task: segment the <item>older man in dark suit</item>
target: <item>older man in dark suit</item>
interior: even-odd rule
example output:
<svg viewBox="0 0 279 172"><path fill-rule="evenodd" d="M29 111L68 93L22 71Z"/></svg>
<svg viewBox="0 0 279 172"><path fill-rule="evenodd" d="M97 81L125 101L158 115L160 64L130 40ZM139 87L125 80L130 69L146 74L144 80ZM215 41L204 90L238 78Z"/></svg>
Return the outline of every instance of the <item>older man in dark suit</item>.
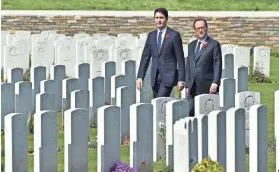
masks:
<svg viewBox="0 0 279 172"><path fill-rule="evenodd" d="M218 92L222 73L222 58L221 47L219 42L213 39L208 36L208 25L206 20L202 19L198 19L194 21L193 26L197 39L191 42L188 46L188 57L186 63L186 83L185 85L187 97L190 107L190 112L189 116L194 116L194 100L195 96L202 94L215 94Z"/></svg>
<svg viewBox="0 0 279 172"><path fill-rule="evenodd" d="M177 86L179 92L184 88L185 78L185 62L182 41L180 33L172 29L167 26L168 15L168 11L163 8L159 8L154 11L154 16L157 27L157 29L153 31L148 34L147 39L143 51L138 72L136 84L138 89L142 89L142 83L146 73L151 58L152 56L151 77L151 84L153 91L153 98L162 97L169 97L174 86Z"/></svg>

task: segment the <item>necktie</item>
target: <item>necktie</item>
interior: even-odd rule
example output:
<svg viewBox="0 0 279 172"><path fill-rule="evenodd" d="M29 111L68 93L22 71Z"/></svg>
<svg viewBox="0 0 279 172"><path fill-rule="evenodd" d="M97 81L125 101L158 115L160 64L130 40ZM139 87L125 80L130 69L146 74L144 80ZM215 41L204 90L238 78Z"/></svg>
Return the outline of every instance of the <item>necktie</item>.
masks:
<svg viewBox="0 0 279 172"><path fill-rule="evenodd" d="M201 42L199 40L198 45L195 52L195 56L197 59L200 51L200 46Z"/></svg>
<svg viewBox="0 0 279 172"><path fill-rule="evenodd" d="M159 51L161 47L162 33L163 32L159 32L157 44L158 51Z"/></svg>

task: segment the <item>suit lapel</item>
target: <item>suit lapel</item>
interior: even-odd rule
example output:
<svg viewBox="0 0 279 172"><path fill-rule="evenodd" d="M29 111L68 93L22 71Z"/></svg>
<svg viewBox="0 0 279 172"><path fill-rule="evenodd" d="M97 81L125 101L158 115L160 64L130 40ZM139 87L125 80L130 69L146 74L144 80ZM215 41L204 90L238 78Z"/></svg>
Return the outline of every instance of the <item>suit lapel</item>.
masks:
<svg viewBox="0 0 279 172"><path fill-rule="evenodd" d="M160 50L158 54L158 58L160 56L165 45L168 40L169 39L171 38L167 38L166 35L170 35L171 37L170 33L170 29L167 27L166 31L165 36L163 39L163 42L161 46Z"/></svg>
<svg viewBox="0 0 279 172"><path fill-rule="evenodd" d="M207 36L206 40L205 40L207 44L207 46L206 47L202 47L200 53L199 53L197 58L196 56L196 63L200 58L200 57L204 51L205 51L208 46L209 40L209 36ZM202 46L202 45L203 44L199 45Z"/></svg>

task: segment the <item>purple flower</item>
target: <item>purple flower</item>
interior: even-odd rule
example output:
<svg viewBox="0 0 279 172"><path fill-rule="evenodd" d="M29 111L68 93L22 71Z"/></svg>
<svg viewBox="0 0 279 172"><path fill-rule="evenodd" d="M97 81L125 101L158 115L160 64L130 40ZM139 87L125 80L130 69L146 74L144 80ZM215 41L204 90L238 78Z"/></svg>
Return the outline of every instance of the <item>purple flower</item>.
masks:
<svg viewBox="0 0 279 172"><path fill-rule="evenodd" d="M127 163L124 163L120 161L116 161L114 165L114 166L111 167L110 172L138 172L140 171L135 168L130 167Z"/></svg>

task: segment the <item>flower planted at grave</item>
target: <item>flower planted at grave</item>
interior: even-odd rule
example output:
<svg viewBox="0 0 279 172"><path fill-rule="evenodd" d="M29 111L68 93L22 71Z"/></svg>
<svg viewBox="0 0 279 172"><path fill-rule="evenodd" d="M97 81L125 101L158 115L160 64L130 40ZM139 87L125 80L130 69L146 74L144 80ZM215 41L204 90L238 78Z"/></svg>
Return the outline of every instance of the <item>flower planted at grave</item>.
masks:
<svg viewBox="0 0 279 172"><path fill-rule="evenodd" d="M124 163L120 161L116 161L114 165L115 166L112 166L109 172L139 172L139 170L135 168L130 167L127 163Z"/></svg>
<svg viewBox="0 0 279 172"><path fill-rule="evenodd" d="M217 161L213 161L210 157L203 159L200 163L196 164L192 170L190 171L193 172L225 172L225 170Z"/></svg>

